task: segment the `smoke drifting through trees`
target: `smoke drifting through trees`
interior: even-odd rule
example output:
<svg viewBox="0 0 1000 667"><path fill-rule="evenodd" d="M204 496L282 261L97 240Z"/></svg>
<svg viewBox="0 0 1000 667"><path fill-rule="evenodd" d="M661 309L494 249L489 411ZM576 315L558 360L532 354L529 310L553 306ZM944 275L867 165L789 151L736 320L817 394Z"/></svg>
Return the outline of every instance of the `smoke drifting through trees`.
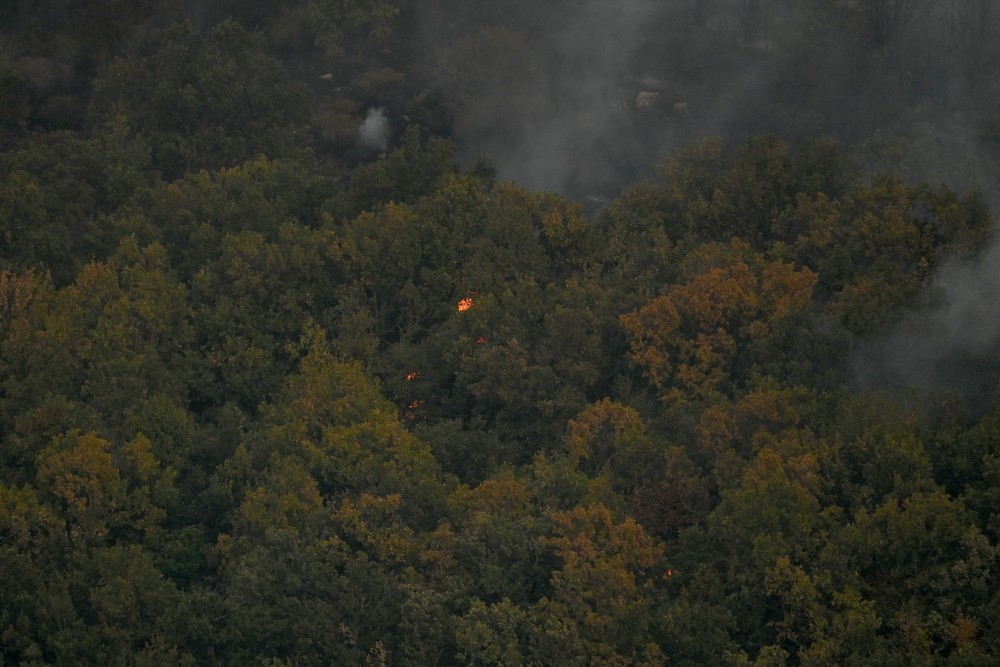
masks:
<svg viewBox="0 0 1000 667"><path fill-rule="evenodd" d="M497 164L501 175L537 189L555 190L579 200L606 200L637 179L651 176L663 152L673 152L707 135L721 135L730 149L754 134L771 133L792 141L818 136L836 137L865 174L892 171L907 180L981 191L994 210L999 205L1000 91L993 76L1000 70L999 13L991 0L845 2L741 0L649 2L645 0L536 3L509 1L484 14L461 3L442 0L423 4L420 16L427 59L422 65L453 111L462 157L487 156ZM1000 320L990 296L1000 290L1000 248L994 246L971 264L954 263L935 279L936 305L910 319L901 330L856 359L861 380L928 386L949 381L950 361L974 358L998 338Z"/></svg>
<svg viewBox="0 0 1000 667"><path fill-rule="evenodd" d="M588 2L576 7L541 7L527 3L507 3L492 16L481 17L478 11L445 3L429 3L422 14L423 35L431 56L424 65L434 84L441 88L456 119L456 129L465 156L486 155L498 165L502 177L511 178L535 188L553 190L579 197L620 188L634 176L634 164L648 162L655 156L638 143L637 124L648 121L634 116L637 85L632 79L641 26L656 16L658 4L642 0L622 3Z"/></svg>
<svg viewBox="0 0 1000 667"><path fill-rule="evenodd" d="M927 389L949 386L975 395L987 390L994 384L1000 369L993 363L1000 340L1000 302L996 297L1000 284L1000 243L995 241L974 260L950 262L938 272L930 289L930 305L904 319L892 332L861 351L855 359L856 378L864 386L902 386Z"/></svg>
<svg viewBox="0 0 1000 667"><path fill-rule="evenodd" d="M868 372L922 387L969 376L968 368L996 364L995 251L961 265L985 245L990 222L979 200L886 177L864 182L832 141L739 140L758 128L793 138L833 132L877 163L901 148L896 164L955 178L996 158L981 138L994 109L985 85L953 81L964 107L949 107L915 84L916 26L927 32L931 4L844 0L668 4L648 8L566 0L475 3L465 16L439 12L438 42L413 51L415 2L370 0L137 0L13 0L0 4L0 594L0 664L227 664L561 665L989 665L1000 655L1000 411L995 380L977 385L992 405L946 392L849 391L851 352L872 345ZM567 198L497 181L489 163L455 166L451 111L470 157L487 149L530 178L608 202L592 219ZM633 181L674 144L690 146L662 162L655 181L603 196ZM887 23L885 10L910 7L912 19ZM155 5L180 16L146 19ZM902 323L892 341L871 342Z"/></svg>
<svg viewBox="0 0 1000 667"><path fill-rule="evenodd" d="M501 2L486 12L447 0L420 4L423 68L442 91L454 116L464 156L487 155L499 165L501 175L540 189L553 189L577 198L609 193L651 172L659 156L707 135L723 135L736 145L749 135L768 131L790 140L819 135L833 136L856 148L870 169L909 167L919 179L930 152L939 157L928 176L961 186L969 165L966 136L982 137L1000 97L987 72L998 71L997 14L989 1L932 3L921 0L840 3L740 0L650 2L646 0L531 3L520 1ZM964 140L951 151L951 137Z"/></svg>

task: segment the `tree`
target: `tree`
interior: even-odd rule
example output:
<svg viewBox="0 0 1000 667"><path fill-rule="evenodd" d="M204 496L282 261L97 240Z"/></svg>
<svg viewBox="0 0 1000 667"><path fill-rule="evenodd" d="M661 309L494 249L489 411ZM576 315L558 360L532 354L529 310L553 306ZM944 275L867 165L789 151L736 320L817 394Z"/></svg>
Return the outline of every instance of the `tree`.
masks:
<svg viewBox="0 0 1000 667"><path fill-rule="evenodd" d="M264 53L260 38L249 33L233 20L221 22L206 36L199 35L190 24L175 24L148 57L116 61L95 84L89 114L91 126L100 129L114 122L124 122L128 130L149 141L154 164L169 181L197 169L234 166L263 154L276 158L294 153L293 129L303 122L304 98L302 88L290 82L280 62Z"/></svg>
<svg viewBox="0 0 1000 667"><path fill-rule="evenodd" d="M455 534L453 552L457 567L465 576L464 586L456 591L476 602L522 609L535 601L547 588L548 562L545 558L540 540L545 531L545 525L534 502L533 494L527 484L507 470L498 473L474 488L460 486L452 495L449 502Z"/></svg>
<svg viewBox="0 0 1000 667"><path fill-rule="evenodd" d="M18 74L6 57L0 57L0 109L4 109L0 114L0 146L5 146L22 130L30 110L29 93L27 85Z"/></svg>
<svg viewBox="0 0 1000 667"><path fill-rule="evenodd" d="M649 665L665 664L665 658L651 638L651 596L653 568L660 564L663 557L662 547L646 535L640 526L629 518L619 522L606 507L598 503L551 515L552 535L543 541L552 550L560 565L552 574L553 595L540 599L533 609L534 623L530 638L532 656L542 664L565 664L566 656L572 656L578 664L620 664L631 661Z"/></svg>
<svg viewBox="0 0 1000 667"><path fill-rule="evenodd" d="M68 284L87 262L112 252L120 240L113 226L108 224L107 216L150 180L148 154L142 139L124 136L119 126L112 126L97 137L86 139L69 132L58 132L42 135L26 145L0 155L0 171L5 177L4 187L0 187L0 247L3 253L2 266L31 267L44 271L49 271L58 285Z"/></svg>
<svg viewBox="0 0 1000 667"><path fill-rule="evenodd" d="M57 501L67 521L69 535L85 544L113 543L117 541L138 542L163 519L164 514L157 502L169 498L173 475L162 468L152 452L149 440L141 436L119 448L91 433L82 434L76 430L55 438L51 446L39 454L38 485Z"/></svg>
<svg viewBox="0 0 1000 667"><path fill-rule="evenodd" d="M705 245L687 256L687 280L672 287L667 294L654 298L641 308L619 318L629 342L629 360L644 372L661 394L672 399L701 400L723 395L745 380L749 365L745 355L770 337L789 335L788 325L796 322L809 307L817 275L806 268L797 269L786 262L767 262L750 251L747 245L735 239L730 245Z"/></svg>
<svg viewBox="0 0 1000 667"><path fill-rule="evenodd" d="M529 613L505 598L498 602L488 605L477 599L473 600L468 611L458 620L455 632L458 650L457 657L463 664L502 667L514 667L525 664L524 637L528 632Z"/></svg>
<svg viewBox="0 0 1000 667"><path fill-rule="evenodd" d="M328 59L351 59L365 53L370 53L387 42L400 11L399 7L395 4L378 0L320 0L315 2L297 3L279 3L282 12L272 24L272 36L282 45L302 45L320 49Z"/></svg>
<svg viewBox="0 0 1000 667"><path fill-rule="evenodd" d="M937 490L914 493L899 500L891 497L872 511L861 508L854 515L854 522L843 529L844 558L864 579L864 592L877 601L879 612L889 617L904 608L916 613L922 622L940 622L942 618L953 618L959 612L976 614L990 599L991 565L996 557L995 549L973 524L972 518L964 506Z"/></svg>
<svg viewBox="0 0 1000 667"><path fill-rule="evenodd" d="M43 504L34 489L12 487L0 482L0 577L5 593L0 604L0 624L3 640L0 644L0 654L6 660L25 662L55 657L58 646L76 617L63 570L67 541L65 525L57 511Z"/></svg>
<svg viewBox="0 0 1000 667"><path fill-rule="evenodd" d="M155 244L141 249L133 239L125 241L110 262L87 264L73 284L45 299L37 299L9 331L4 352L4 365L15 373L6 380L4 402L11 419L20 416L25 427L31 424L35 432L16 429L23 443L35 443L23 452L22 466L30 466L44 440L73 428L99 431L127 441L136 434L124 428L129 416L153 396L166 396L185 406L192 377L192 357L187 347L192 340L186 289L168 275L164 248ZM42 439L37 436L52 428Z"/></svg>
<svg viewBox="0 0 1000 667"><path fill-rule="evenodd" d="M451 142L440 137L423 136L418 126L411 125L403 132L396 147L373 162L359 166L351 174L347 189L332 200L326 207L336 219L350 219L362 213L380 208L391 202L411 203L420 197L430 195L447 176L456 172L451 162L455 149Z"/></svg>
<svg viewBox="0 0 1000 667"><path fill-rule="evenodd" d="M516 125L521 118L535 116L544 110L540 102L545 98L535 94L539 70L537 56L523 35L507 27L498 26L485 28L477 32L464 35L452 43L445 43L436 51L429 65L431 79L436 87L442 90L450 111L456 119L455 125L460 136L475 137L486 137L486 145L492 147L500 145L520 129ZM505 113L514 109L517 113Z"/></svg>
<svg viewBox="0 0 1000 667"><path fill-rule="evenodd" d="M264 408L264 429L255 455L264 462L274 455L287 456L301 462L316 480L323 496L332 499L362 492L378 495L400 494L404 502L402 512L409 523L425 526L440 515L446 492L435 461L428 447L403 428L399 421L397 409L380 395L377 385L365 375L359 364L337 359L329 349L324 331L312 326L303 334L299 371L288 377L286 388L273 403Z"/></svg>
<svg viewBox="0 0 1000 667"><path fill-rule="evenodd" d="M591 477L602 475L610 477L615 488L625 495L647 477L655 459L654 450L639 414L632 409L607 399L603 400L589 406L567 424L566 446L570 454Z"/></svg>
<svg viewBox="0 0 1000 667"><path fill-rule="evenodd" d="M681 235L681 230L673 228L672 221L668 216L668 196L664 189L648 184L636 184L624 191L599 215L597 227L601 234L601 250L597 253L603 263L602 283L615 290L617 298L626 303L652 298L661 286L676 279L677 264L682 250L678 248L678 239L670 235Z"/></svg>

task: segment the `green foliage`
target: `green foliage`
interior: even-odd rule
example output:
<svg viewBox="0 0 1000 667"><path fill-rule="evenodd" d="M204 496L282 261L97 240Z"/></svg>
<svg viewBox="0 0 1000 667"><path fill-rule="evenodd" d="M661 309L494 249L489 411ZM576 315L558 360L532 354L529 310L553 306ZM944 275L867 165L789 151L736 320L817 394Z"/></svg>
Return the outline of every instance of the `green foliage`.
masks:
<svg viewBox="0 0 1000 667"><path fill-rule="evenodd" d="M126 136L118 125L89 140L69 132L58 132L42 136L28 145L0 155L0 171L5 179L0 191L0 265L19 267L32 266L43 271L49 271L60 286L70 282L89 260L106 256L115 248L120 238L105 217L122 205L149 181L149 158L144 139Z"/></svg>
<svg viewBox="0 0 1000 667"><path fill-rule="evenodd" d="M663 159L657 181L629 186L591 221L580 204L503 181L485 160L459 169L446 111L489 126L500 94L506 107L532 92L523 79L537 65L522 26L488 30L441 48L426 81L402 59L416 31L412 6L372 1L237 3L220 0L203 7L208 30L168 22L185 4L173 3L145 17L146 4L70 3L64 17L49 3L10 5L0 16L54 54L70 26L90 26L78 75L93 84L88 128L46 132L37 127L48 93L25 78L24 62L0 57L0 590L0 662L16 664L733 665L988 665L999 653L1000 428L994 397L854 387L850 356L927 302L939 268L972 257L988 243L990 214L982 198L882 177L862 182L835 143L755 138L736 148L711 138ZM907 47L903 17L874 31L880 6L805 4L794 15L810 18L818 45L852 35L866 59ZM360 112L370 104L386 107L395 142L377 158L354 145ZM741 35L756 36L793 10L778 3L741 3ZM975 360L993 369L996 349ZM341 134L325 137L331 114Z"/></svg>
<svg viewBox="0 0 1000 667"><path fill-rule="evenodd" d="M653 589L652 570L662 559L662 549L629 517L619 524L606 507L596 504L550 515L554 535L544 540L562 566L552 573L553 595L541 598L535 608L531 642L533 655L542 664L565 664L566 656L573 656L572 660L609 664L634 663L650 665L666 664L665 658L656 644L644 642L652 614Z"/></svg>
<svg viewBox="0 0 1000 667"><path fill-rule="evenodd" d="M344 193L334 199L330 207L332 215L338 218L348 218L364 212L379 208L390 202L409 203L421 195L425 195L446 175L454 171L452 160L454 147L450 142L438 137L423 137L416 126L410 126L400 139L399 144L393 151L379 156L376 161L358 168L351 174L349 186Z"/></svg>
<svg viewBox="0 0 1000 667"><path fill-rule="evenodd" d="M6 57L0 57L0 109L4 109L0 114L0 145L5 144L23 127L29 112L29 98L27 86Z"/></svg>
<svg viewBox="0 0 1000 667"><path fill-rule="evenodd" d="M231 20L218 24L207 37L199 34L188 24L177 24L163 38L150 56L116 61L96 83L89 113L91 125L100 128L117 121L125 124L129 131L145 138L150 144L154 164L169 180L200 169L233 166L262 154L278 158L291 152L294 126L302 121L303 90L289 80L280 62L264 52L262 41Z"/></svg>

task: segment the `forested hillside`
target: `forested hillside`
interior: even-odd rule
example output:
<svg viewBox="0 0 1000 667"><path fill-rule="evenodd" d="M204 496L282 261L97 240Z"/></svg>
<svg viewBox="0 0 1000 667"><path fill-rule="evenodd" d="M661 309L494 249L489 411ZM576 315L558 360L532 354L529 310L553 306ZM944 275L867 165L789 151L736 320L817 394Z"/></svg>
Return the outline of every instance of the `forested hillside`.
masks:
<svg viewBox="0 0 1000 667"><path fill-rule="evenodd" d="M594 1L461 3L364 0L236 1L13 0L0 9L0 665L757 665L996 665L1000 657L1000 334L993 221L1000 152L997 15L990 2L668 2L651 14ZM583 43L601 22L635 41ZM752 91L709 110L715 89ZM597 84L551 88L586 71ZM920 51L913 40L933 32L937 49ZM832 102L863 81L851 103Z"/></svg>

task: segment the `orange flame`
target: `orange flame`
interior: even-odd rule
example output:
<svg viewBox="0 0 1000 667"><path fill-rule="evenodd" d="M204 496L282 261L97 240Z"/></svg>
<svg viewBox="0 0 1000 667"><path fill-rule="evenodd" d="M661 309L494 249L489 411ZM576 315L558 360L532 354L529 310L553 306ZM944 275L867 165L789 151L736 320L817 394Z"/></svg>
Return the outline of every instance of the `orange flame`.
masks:
<svg viewBox="0 0 1000 667"><path fill-rule="evenodd" d="M488 342L488 340L484 337L479 337L475 342L478 344L484 344Z"/></svg>
<svg viewBox="0 0 1000 667"><path fill-rule="evenodd" d="M474 304L474 300L470 297L465 297L458 302L457 306L458 312L463 312L467 311L472 308Z"/></svg>
<svg viewBox="0 0 1000 667"><path fill-rule="evenodd" d="M414 371L407 374L406 379L407 381L411 381L415 379L420 376L419 372Z"/></svg>

